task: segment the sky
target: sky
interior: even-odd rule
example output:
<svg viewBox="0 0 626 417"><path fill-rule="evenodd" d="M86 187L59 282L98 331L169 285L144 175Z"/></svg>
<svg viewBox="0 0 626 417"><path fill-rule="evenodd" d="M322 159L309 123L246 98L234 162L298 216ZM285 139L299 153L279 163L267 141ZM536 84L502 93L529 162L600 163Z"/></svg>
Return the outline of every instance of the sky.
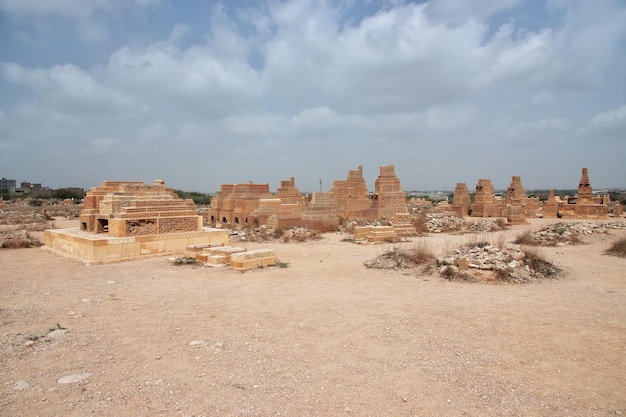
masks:
<svg viewBox="0 0 626 417"><path fill-rule="evenodd" d="M472 191L480 178L490 178L496 188L506 188L516 174L527 189L575 189L586 166L594 189L626 187L626 3L622 0L251 0L233 1L151 0L0 0L0 176L56 188L97 186L104 180L165 181L168 186L186 191L215 192L225 183L269 183L272 191L292 176L302 192L325 191L361 164L370 191L382 165L394 164L404 190L451 190L461 181Z"/></svg>

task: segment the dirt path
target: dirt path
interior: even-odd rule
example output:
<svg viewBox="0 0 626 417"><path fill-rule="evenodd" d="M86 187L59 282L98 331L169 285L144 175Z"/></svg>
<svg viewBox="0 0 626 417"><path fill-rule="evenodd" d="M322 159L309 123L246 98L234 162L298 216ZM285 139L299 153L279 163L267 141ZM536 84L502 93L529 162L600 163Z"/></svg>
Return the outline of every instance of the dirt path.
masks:
<svg viewBox="0 0 626 417"><path fill-rule="evenodd" d="M419 275L413 271L366 270L363 263L391 247L358 245L342 241L343 235L329 234L320 241L301 243L245 243L248 248L272 247L288 268L267 268L242 274L223 268L173 266L165 257L117 264L87 266L35 248L0 252L0 283L2 290L0 317L0 416L167 415L198 416L593 416L626 415L626 260L601 254L607 246L626 232L614 231L609 235L592 236L584 245L540 249L546 257L567 271L560 279L520 285L473 284L447 281L435 275ZM424 238L436 256L472 238L508 239L524 230L524 226L486 235L432 235ZM61 384L59 378L82 374L84 381ZM538 220L525 227L538 228L547 222Z"/></svg>

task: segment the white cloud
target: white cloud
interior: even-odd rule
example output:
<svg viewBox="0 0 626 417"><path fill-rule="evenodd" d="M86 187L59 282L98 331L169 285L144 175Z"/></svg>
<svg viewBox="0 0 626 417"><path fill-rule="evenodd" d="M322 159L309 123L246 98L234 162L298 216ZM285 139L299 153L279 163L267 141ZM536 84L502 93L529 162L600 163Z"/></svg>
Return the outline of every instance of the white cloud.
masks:
<svg viewBox="0 0 626 417"><path fill-rule="evenodd" d="M599 4L582 0L551 8L554 20L534 28L522 26L523 19L497 19L508 23L491 29L490 15L509 12L518 6L517 0L476 2L432 0L428 3L387 2L382 9L361 19L341 14L361 5L319 0L257 2L247 8L216 5L208 15L185 20L181 13L158 32L160 38L125 33L111 50L98 48L101 64L89 67L76 63L26 64L18 59L0 65L0 74L17 98L1 102L5 114L0 124L1 136L40 143L64 143L68 149L96 149L102 157L133 165L131 154L141 148L149 161L136 161L136 169L150 171L149 176L186 179L180 167L201 166L210 160L214 172L221 172L211 189L231 180L232 173L268 180L304 175L319 176L320 165L342 178L347 170L362 163L374 176L379 165L394 163L414 176L403 181L408 187L419 188L419 171L440 172L429 179L442 187L503 171L502 175L524 174L525 165L552 164L555 151L575 162L600 160L599 151L586 146L597 133L611 138L602 153L612 158L625 151L622 142L613 139L625 130L624 81L626 26L624 8L613 0ZM90 1L71 12L69 0L53 12L45 6L35 14L69 22L77 31L81 23L95 21L104 25L90 36L102 39L111 29L103 15L119 16L129 28L134 20L118 12L126 7L154 6L154 2L123 3L117 0ZM0 0L1 10L24 19L37 2ZM443 159L453 168L440 173ZM115 165L100 164L102 175ZM178 6L174 1L167 6L170 12ZM575 140L576 150L564 151ZM190 179L205 186L204 179ZM209 174L196 172L194 178Z"/></svg>
<svg viewBox="0 0 626 417"><path fill-rule="evenodd" d="M146 111L147 107L137 102L132 96L107 87L96 81L93 75L71 64L57 65L50 68L43 68L27 69L15 63L1 63L0 68L0 74L10 82L27 86L38 92L45 100L55 104L57 110L61 111L65 110L74 113L83 113L107 111L141 114Z"/></svg>
<svg viewBox="0 0 626 417"><path fill-rule="evenodd" d="M109 82L121 89L134 92L153 103L173 107L179 107L182 112L212 116L226 114L238 108L242 103L259 95L258 77L245 61L234 59L219 59L213 55L208 47L198 45L182 50L168 42L160 42L143 47L124 47L112 54L105 70Z"/></svg>
<svg viewBox="0 0 626 417"><path fill-rule="evenodd" d="M615 109L600 113L596 115L592 118L591 125L594 127L602 129L619 130L626 136L626 105L623 105Z"/></svg>
<svg viewBox="0 0 626 417"><path fill-rule="evenodd" d="M472 19L478 21L483 21L495 13L509 9L522 1L520 0L428 0L426 10L428 14L433 20L455 25L464 23L466 21Z"/></svg>

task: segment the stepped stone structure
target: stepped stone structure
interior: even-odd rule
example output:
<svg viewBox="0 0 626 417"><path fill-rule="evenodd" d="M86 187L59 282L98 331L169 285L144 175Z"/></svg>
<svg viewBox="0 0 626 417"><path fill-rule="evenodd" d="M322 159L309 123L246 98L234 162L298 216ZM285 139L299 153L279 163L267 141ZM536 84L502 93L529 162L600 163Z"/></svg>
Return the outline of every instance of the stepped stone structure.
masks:
<svg viewBox="0 0 626 417"><path fill-rule="evenodd" d="M295 178L291 176L290 180L281 181L280 187L276 190L275 197L280 199L283 204L296 204L302 206L306 206L306 198L295 185Z"/></svg>
<svg viewBox="0 0 626 417"><path fill-rule="evenodd" d="M207 244L223 245L229 241L227 231L204 228L202 218L197 211L193 200L181 200L172 189L166 188L163 180L157 180L152 184L147 184L137 181L103 181L100 187L93 187L85 197L85 206L79 217L79 229L45 230L45 248L64 255L78 258L88 263L100 263L132 259L141 257L185 252L190 245Z"/></svg>
<svg viewBox="0 0 626 417"><path fill-rule="evenodd" d="M306 206L307 200L295 186L295 180L292 176L290 180L281 181L281 185L278 189L274 198L259 199L259 206L252 214L255 224L265 224L273 228L287 228L301 225L301 221L302 213Z"/></svg>
<svg viewBox="0 0 626 417"><path fill-rule="evenodd" d="M471 208L472 204L468 188L466 183L457 183L455 187L452 205L451 209L454 214L459 217L463 217L467 216L471 214Z"/></svg>
<svg viewBox="0 0 626 417"><path fill-rule="evenodd" d="M89 191L85 197L84 209L81 213L79 219L81 230L94 233L102 233L107 232L110 237L121 237L181 232L194 232L202 230L202 216L198 215L195 205L192 200L182 200L174 193L173 189L166 188L163 180L156 180L152 186L139 182L104 181L100 187L96 187Z"/></svg>
<svg viewBox="0 0 626 417"><path fill-rule="evenodd" d="M275 229L282 229L292 227L296 227L301 225L303 211L305 210L307 203L307 199L295 185L295 180L292 176L289 180L282 181L280 186L276 192L275 197L280 200L280 204L277 210L268 217L266 224Z"/></svg>
<svg viewBox="0 0 626 417"><path fill-rule="evenodd" d="M406 199L406 193L402 191L401 183L395 172L395 166L392 164L380 167L380 174L375 183L375 192L372 196L372 200L376 213L376 218L392 218L398 213L408 213Z"/></svg>
<svg viewBox="0 0 626 417"><path fill-rule="evenodd" d="M587 168L583 168L581 177L578 188L578 194L575 199L567 198L565 202L560 208L561 217L565 219L577 219L581 218L588 219L602 219L607 217L609 203L610 199L608 195L594 196L590 182Z"/></svg>
<svg viewBox="0 0 626 417"><path fill-rule="evenodd" d="M561 202L559 197L558 201L552 188L549 192L548 199L544 203L542 207L543 215L544 218L557 218L558 216L559 205L563 203Z"/></svg>
<svg viewBox="0 0 626 417"><path fill-rule="evenodd" d="M382 243L398 242L399 238L392 226L375 226L371 225L369 226L354 227L353 235L355 242Z"/></svg>
<svg viewBox="0 0 626 417"><path fill-rule="evenodd" d="M620 216L623 214L622 211L621 204L619 200L617 200L616 202L615 200L613 214L616 216Z"/></svg>
<svg viewBox="0 0 626 417"><path fill-rule="evenodd" d="M521 224L525 223L525 208L527 204L528 197L522 184L520 176L513 176L510 184L508 188L505 200L506 207L506 216L508 224Z"/></svg>
<svg viewBox="0 0 626 417"><path fill-rule="evenodd" d="M500 211L494 193L494 187L490 179L479 179L479 180L476 186L476 191L475 200L471 208L471 215L474 217L495 217L500 216Z"/></svg>
<svg viewBox="0 0 626 417"><path fill-rule="evenodd" d="M349 170L347 180L334 180L330 194L338 204L341 211L340 215L346 219L353 219L357 218L368 219L375 219L377 211L373 209L368 193L367 185L363 176L363 170L362 165L359 165L357 170Z"/></svg>
<svg viewBox="0 0 626 417"><path fill-rule="evenodd" d="M382 218L393 219L396 215L408 213L406 195L402 190L400 181L395 173L395 166L391 164L380 168L380 173L375 184L375 192L370 196L363 175L363 169L361 165L355 170L349 170L347 180L335 180L329 193L314 193L310 202L295 186L294 177L282 182L275 194L270 193L269 184L223 184L220 193L213 198L209 218L212 223L217 223L267 225L273 228L283 228L303 226L315 230L338 230L340 218L347 220L357 219L374 220ZM396 224L402 224L406 229L407 223L397 219Z"/></svg>
<svg viewBox="0 0 626 417"><path fill-rule="evenodd" d="M268 183L256 184L250 181L245 184L223 184L219 194L214 197L211 202L211 210L209 215L211 222L236 224L259 223L254 214L255 210L259 208L261 199L270 199L275 198L270 192Z"/></svg>
<svg viewBox="0 0 626 417"><path fill-rule="evenodd" d="M330 193L314 192L311 200L306 208L306 210L302 215L301 222L301 226L312 230L325 231L334 231L339 229L339 218L341 211L338 204Z"/></svg>

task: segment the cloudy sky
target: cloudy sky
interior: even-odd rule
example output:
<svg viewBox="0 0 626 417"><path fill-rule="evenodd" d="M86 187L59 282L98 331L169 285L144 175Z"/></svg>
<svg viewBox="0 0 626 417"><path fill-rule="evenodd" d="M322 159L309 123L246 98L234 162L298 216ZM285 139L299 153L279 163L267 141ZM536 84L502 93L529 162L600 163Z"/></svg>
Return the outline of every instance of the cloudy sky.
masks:
<svg viewBox="0 0 626 417"><path fill-rule="evenodd" d="M205 1L183 0L0 0L0 176L57 188L71 186L90 188L105 180L166 180L167 186L212 193L223 183L268 182L274 192L280 181L294 176L301 191L329 190L334 179L346 179L348 170L362 166L370 190L381 166L393 163L405 190L452 190L457 182L466 182L471 191L479 178L491 178L496 188L506 188L514 175L521 175L525 188L576 188L583 168L588 167L593 188L626 187L626 3L622 0L241 0Z"/></svg>

